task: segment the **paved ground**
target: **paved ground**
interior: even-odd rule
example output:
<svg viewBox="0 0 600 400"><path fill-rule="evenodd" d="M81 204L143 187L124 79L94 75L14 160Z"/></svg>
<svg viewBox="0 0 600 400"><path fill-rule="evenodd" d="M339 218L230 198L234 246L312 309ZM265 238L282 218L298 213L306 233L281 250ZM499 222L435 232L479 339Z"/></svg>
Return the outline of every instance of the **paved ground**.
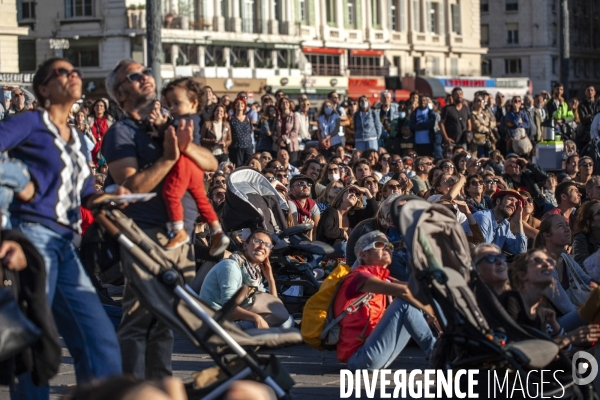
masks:
<svg viewBox="0 0 600 400"><path fill-rule="evenodd" d="M319 352L304 344L278 349L261 351L261 353L275 353L292 376L296 383L292 391L293 399L303 400L322 399L338 399L340 394L339 381L339 370L344 367L335 357L335 352ZM174 348L173 362L174 374L185 381L189 381L192 373L214 365L211 358L197 349L186 340L181 337L176 337ZM75 382L73 363L67 349L63 347L63 362L59 373L51 382L51 400L58 400ZM425 364L422 352L417 346L413 345L406 348L399 358L392 364L391 369L406 369L423 368ZM0 386L0 400L9 399L7 388Z"/></svg>

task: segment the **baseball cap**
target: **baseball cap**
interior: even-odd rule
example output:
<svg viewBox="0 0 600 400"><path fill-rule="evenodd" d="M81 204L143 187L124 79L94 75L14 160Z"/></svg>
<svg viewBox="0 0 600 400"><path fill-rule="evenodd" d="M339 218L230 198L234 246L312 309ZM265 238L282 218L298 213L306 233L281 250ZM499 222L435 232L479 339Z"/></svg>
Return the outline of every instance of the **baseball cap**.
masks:
<svg viewBox="0 0 600 400"><path fill-rule="evenodd" d="M298 174L298 175L293 176L291 180L290 181L290 188L296 181L303 180L308 182L312 185L314 185L314 180L311 178L307 176L302 174Z"/></svg>
<svg viewBox="0 0 600 400"><path fill-rule="evenodd" d="M513 196L519 199L524 206L525 202L525 201L523 197L519 192L513 189L508 189L504 190L500 190L495 192L491 197L494 202L498 199L503 197L509 195Z"/></svg>

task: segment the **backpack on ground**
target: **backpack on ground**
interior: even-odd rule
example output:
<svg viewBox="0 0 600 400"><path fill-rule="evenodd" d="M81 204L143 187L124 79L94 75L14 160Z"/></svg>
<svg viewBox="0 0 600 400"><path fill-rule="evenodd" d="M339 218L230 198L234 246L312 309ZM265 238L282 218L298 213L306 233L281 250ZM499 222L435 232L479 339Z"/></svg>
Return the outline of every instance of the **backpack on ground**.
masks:
<svg viewBox="0 0 600 400"><path fill-rule="evenodd" d="M351 271L350 267L345 264L339 264L322 283L318 292L309 298L304 308L302 318L301 331L304 341L312 347L321 350L334 350L339 340L340 330L339 322L347 315L356 312L372 298L372 293L366 293L355 300L337 317L334 316L334 303L335 297L344 279Z"/></svg>

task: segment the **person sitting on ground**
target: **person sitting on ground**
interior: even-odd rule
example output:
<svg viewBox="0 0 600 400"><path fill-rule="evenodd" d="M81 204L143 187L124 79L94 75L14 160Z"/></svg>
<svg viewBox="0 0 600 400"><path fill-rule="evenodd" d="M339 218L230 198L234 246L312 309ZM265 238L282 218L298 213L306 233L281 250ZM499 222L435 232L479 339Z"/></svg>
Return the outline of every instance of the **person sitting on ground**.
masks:
<svg viewBox="0 0 600 400"><path fill-rule="evenodd" d="M522 216L522 220L524 232L528 239L528 248L532 248L533 242L539 231L538 231L541 221L534 217L535 206L533 200L533 199L529 193L525 191L518 191L525 200ZM512 226L510 230L513 230Z"/></svg>
<svg viewBox="0 0 600 400"><path fill-rule="evenodd" d="M332 255L331 253L329 258L344 257L346 250L346 242L350 234L352 228L365 218L357 219L356 215L359 210L362 210L363 204L363 197L366 193L370 194L367 189L358 187L354 185L349 185L340 192L333 200L330 207L323 212L319 225L317 227L317 240L321 241L333 246L336 251Z"/></svg>
<svg viewBox="0 0 600 400"><path fill-rule="evenodd" d="M599 286L592 279L566 251L566 247L571 245L571 229L565 217L561 215L549 215L542 220L537 237L534 242L534 248L544 250L553 258L558 261L554 270L553 275L556 282L555 288L549 288L545 291L545 295L559 316L558 323L568 331L572 330L586 323L579 317L577 308L588 298L578 298L585 290L593 289ZM579 283L580 289L575 288L575 282Z"/></svg>
<svg viewBox="0 0 600 400"><path fill-rule="evenodd" d="M504 292L499 299L508 314L521 326L527 326L547 333L560 348L564 348L570 345L581 346L588 345L600 339L600 325L592 325L582 326L566 333L570 329L565 329L556 317L554 310L543 306L544 296L554 282L554 274L556 262L551 255L541 249L532 249L516 257L511 267L510 278L512 290Z"/></svg>
<svg viewBox="0 0 600 400"><path fill-rule="evenodd" d="M309 197L314 181L310 178L304 175L299 174L294 176L290 181L289 200L288 199L289 213L292 215L294 224L313 223L313 229L309 234L309 238L312 238L316 232L316 228L318 225L320 218L320 211L315 201Z"/></svg>
<svg viewBox="0 0 600 400"><path fill-rule="evenodd" d="M376 200L380 200L381 192L379 186L377 177L373 175L374 176L369 176L365 177L362 181L359 182L359 186L368 189L371 194Z"/></svg>
<svg viewBox="0 0 600 400"><path fill-rule="evenodd" d="M339 192L343 191L344 185L343 181L331 181L322 193L317 199L317 206L322 214L326 209L330 207L331 204Z"/></svg>
<svg viewBox="0 0 600 400"><path fill-rule="evenodd" d="M206 276L199 293L199 298L216 310L220 310L236 293L244 284L249 287L252 295L240 306L236 307L230 315L233 320L240 321L239 325L242 329L278 327L289 328L295 323L278 297L277 290L269 258L274 243L268 232L259 229L253 232L247 239L243 245L243 251L233 253L230 257L219 262L210 270ZM268 281L269 293L265 292L263 284L264 279Z"/></svg>
<svg viewBox="0 0 600 400"><path fill-rule="evenodd" d="M507 286L508 278L508 269L505 255L499 247L492 243L480 243L472 250L472 257L474 268L479 272L480 278L498 296L504 292Z"/></svg>
<svg viewBox="0 0 600 400"><path fill-rule="evenodd" d="M389 366L401 352L412 337L428 357L436 341L422 312L436 320L431 306L424 305L414 298L407 284L390 277L389 266L392 260L392 246L385 235L377 230L363 235L357 242L353 251L361 264L343 279L334 301L334 315L338 316L355 300L366 293L372 293L368 307L360 307L357 312L349 314L340 321L340 338L337 348L337 357L341 362L345 362L350 370L368 369L375 370ZM388 295L396 297L386 309Z"/></svg>
<svg viewBox="0 0 600 400"><path fill-rule="evenodd" d="M572 247L572 256L581 267L586 259L600 248L600 201L596 200L591 200L584 203L578 211L574 226Z"/></svg>
<svg viewBox="0 0 600 400"><path fill-rule="evenodd" d="M580 158L578 154L569 155L565 161L565 168L564 172L560 173L558 176L559 183L565 181L577 181L577 175L579 172L579 164Z"/></svg>
<svg viewBox="0 0 600 400"><path fill-rule="evenodd" d="M545 214L548 215L563 215L568 221L570 226L573 227L577 208L581 203L581 195L575 183L571 181L567 181L559 184L556 188L555 195L558 207Z"/></svg>
<svg viewBox="0 0 600 400"><path fill-rule="evenodd" d="M579 161L579 172L574 180L574 181L578 183L578 186L583 188L592 177L594 169L594 162L592 158L588 156L582 156Z"/></svg>
<svg viewBox="0 0 600 400"><path fill-rule="evenodd" d="M531 194L538 209L538 217L540 217L553 208L551 204L547 202L541 192L539 185L543 184L547 179L546 173L537 165L533 164L513 153L506 155L506 159L504 166L506 173L502 176L510 189L517 190L526 190Z"/></svg>
<svg viewBox="0 0 600 400"><path fill-rule="evenodd" d="M412 179L413 187L413 191L417 196L423 197L427 190L431 189L431 184L428 180L428 173L434 167L433 160L429 157L423 156L417 158L414 163L414 168L416 175Z"/></svg>
<svg viewBox="0 0 600 400"><path fill-rule="evenodd" d="M524 199L516 190L503 190L495 193L492 197L494 208L490 210L484 210L474 213L473 217L477 222L484 236L485 243L493 243L499 246L503 250L515 255L527 251L527 239L524 233L522 219L522 215ZM516 232L514 235L511 231L511 223L512 221ZM463 228L468 232L470 231L463 222Z"/></svg>
<svg viewBox="0 0 600 400"><path fill-rule="evenodd" d="M542 192L544 197L546 201L556 207L558 206L556 199L555 193L558 181L556 175L552 173L548 173L548 179L543 183Z"/></svg>
<svg viewBox="0 0 600 400"><path fill-rule="evenodd" d="M465 192L465 200L470 209L472 213L483 210L490 209L492 208L492 201L490 197L484 194L484 182L478 174L471 174L467 176L464 190Z"/></svg>

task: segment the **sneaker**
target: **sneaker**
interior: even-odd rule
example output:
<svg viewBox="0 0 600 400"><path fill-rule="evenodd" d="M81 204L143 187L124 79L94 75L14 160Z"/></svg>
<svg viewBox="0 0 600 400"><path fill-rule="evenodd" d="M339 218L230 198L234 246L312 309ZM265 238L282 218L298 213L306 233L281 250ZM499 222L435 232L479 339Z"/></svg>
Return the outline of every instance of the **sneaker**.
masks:
<svg viewBox="0 0 600 400"><path fill-rule="evenodd" d="M230 239L221 231L211 235L211 239L212 245L209 252L210 256L217 256L221 254L226 250L230 243Z"/></svg>
<svg viewBox="0 0 600 400"><path fill-rule="evenodd" d="M189 243L190 238L185 230L181 229L182 230L172 232L168 235L169 239L168 243L163 247L167 250L172 250L177 248L185 244Z"/></svg>

